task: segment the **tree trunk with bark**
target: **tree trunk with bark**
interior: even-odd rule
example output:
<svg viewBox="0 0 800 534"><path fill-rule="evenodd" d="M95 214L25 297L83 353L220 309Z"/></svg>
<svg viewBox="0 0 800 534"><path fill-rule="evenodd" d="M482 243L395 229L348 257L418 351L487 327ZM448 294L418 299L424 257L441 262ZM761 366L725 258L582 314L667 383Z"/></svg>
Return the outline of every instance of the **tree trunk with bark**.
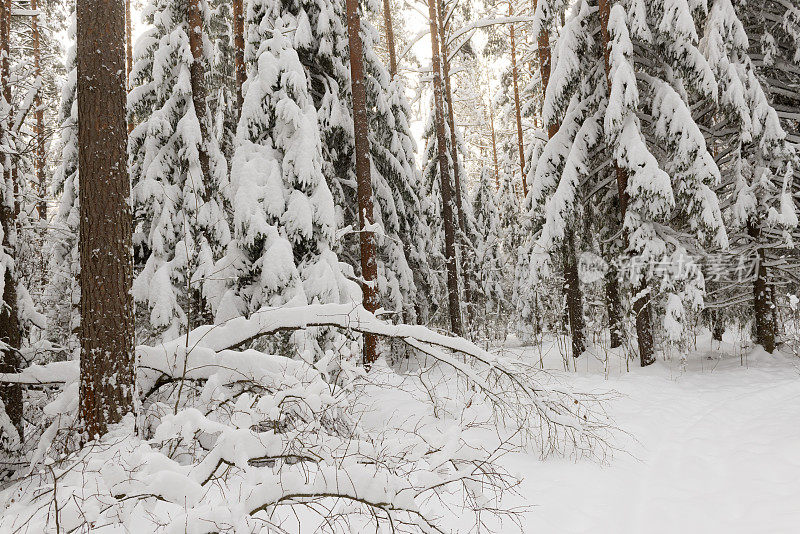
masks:
<svg viewBox="0 0 800 534"><path fill-rule="evenodd" d="M211 190L209 182L211 178L210 157L208 150L208 145L211 128L211 120L207 106L206 71L203 41L204 31L203 0L189 0L187 7L187 20L189 28L189 43L193 59L190 69L190 80L192 91L193 104L200 128L200 143L198 154L202 176L193 178L199 183L201 200L207 202L210 198ZM200 325L213 323L213 316L200 287L195 286L188 289L190 298L187 328L190 330Z"/></svg>
<svg viewBox="0 0 800 534"><path fill-rule="evenodd" d="M445 98L447 106L447 121L450 132L450 153L453 166L453 184L460 240L461 256L462 281L464 288L464 300L467 307L467 318L469 322L469 307L471 303L471 294L469 280L468 258L466 253L468 249L466 219L462 203L462 192L460 178L460 168L458 162L458 148L456 130L454 118L454 103L450 75L450 67L445 30L447 24L443 0L438 0L437 4L439 17L438 26L442 57L441 59Z"/></svg>
<svg viewBox="0 0 800 534"><path fill-rule="evenodd" d="M525 174L525 158L521 112L520 100L518 84L518 72L516 56L516 48L514 23L509 25L512 74L516 120L518 146L521 176L521 181L523 189L523 196L527 198L527 180ZM509 17L513 17L513 4L509 1Z"/></svg>
<svg viewBox="0 0 800 534"><path fill-rule="evenodd" d="M235 59L236 91L237 112L236 116L237 122L243 105L243 85L247 76L244 58L244 13L242 0L233 0L233 27L234 37Z"/></svg>
<svg viewBox="0 0 800 534"><path fill-rule="evenodd" d="M775 346L775 336L774 323L771 317L771 301L767 282L768 276L765 260L765 250L758 246L756 258L756 276L753 285L756 343L761 345L767 353L773 353ZM748 234L757 246L761 241L761 230L757 221L749 220L747 227Z"/></svg>
<svg viewBox="0 0 800 534"><path fill-rule="evenodd" d="M585 323L583 312L583 297L580 285L577 260L575 249L575 235L573 227L569 226L565 229L564 245L562 249L564 260L564 289L567 299L567 307L572 343L572 357L578 357L586 350ZM550 72L551 54L549 40L549 35L546 28L542 28L538 37L538 49L540 61L540 73L543 92L545 91L549 82ZM557 123L548 125L548 138L555 136L561 126ZM521 138L521 125L520 127L520 140Z"/></svg>
<svg viewBox="0 0 800 534"><path fill-rule="evenodd" d="M611 267L606 274L605 279L605 286L606 306L608 313L608 317L610 336L610 348L617 348L622 345L623 337L623 333L621 313L621 304L619 292L618 273L615 267Z"/></svg>
<svg viewBox="0 0 800 534"><path fill-rule="evenodd" d="M654 350L650 298L646 280L642 280L634 295L633 309L635 316L637 337L640 359L640 363L642 367L649 365L654 362ZM601 38L607 87L611 90L610 71L610 56L608 23L612 0L599 0L599 12L601 31ZM618 201L622 224L624 225L628 202L627 185L627 172L614 162L618 192ZM624 236L626 248L628 244L628 237L625 231Z"/></svg>
<svg viewBox="0 0 800 534"><path fill-rule="evenodd" d="M453 333L459 336L463 334L458 287L458 270L456 262L455 229L451 192L450 174L446 144L444 98L441 74L441 68L436 0L428 0L430 32L432 51L432 61L436 127L440 178L440 185L443 207L442 212L445 235L445 251L448 285L448 295L450 322Z"/></svg>
<svg viewBox="0 0 800 534"><path fill-rule="evenodd" d="M12 269L5 269L4 276L3 304L0 310L0 339L5 345L0 358L0 372L13 373L21 371L22 360L19 351L21 339L17 310L16 278ZM5 107L0 113L8 114L0 117L0 144L6 144L10 150L12 145L8 129L11 112L11 87L8 82L10 70L9 56L11 0L0 0L0 90ZM2 243L6 254L14 256L15 234L15 197L6 194L14 189L15 176L12 170L14 164L10 151L2 153L2 185L0 199L0 224L4 233ZM21 386L17 384L0 385L0 399L3 403L6 413L22 439L23 429L23 399Z"/></svg>
<svg viewBox="0 0 800 534"><path fill-rule="evenodd" d="M392 80L397 74L397 64L392 17L391 6L391 0L383 0L383 9L385 33L389 59L389 71Z"/></svg>
<svg viewBox="0 0 800 534"><path fill-rule="evenodd" d="M357 189L359 213L363 302L364 308L373 313L378 309L377 278L377 268L375 236L371 228L374 223L374 219L368 134L369 128L369 119L366 109L366 98L365 77L363 61L363 47L360 34L360 21L358 0L346 0L346 5L351 76L351 89L354 123L354 131ZM364 334L364 365L370 367L378 357L376 336Z"/></svg>
<svg viewBox="0 0 800 534"><path fill-rule="evenodd" d="M126 94L125 73L125 3L121 0L82 0L77 3L77 89L80 184L79 191L80 221L79 234L81 303L80 412L89 440L106 432L108 425L116 422L133 409L134 381L134 334L131 289L132 281L130 183L127 168Z"/></svg>

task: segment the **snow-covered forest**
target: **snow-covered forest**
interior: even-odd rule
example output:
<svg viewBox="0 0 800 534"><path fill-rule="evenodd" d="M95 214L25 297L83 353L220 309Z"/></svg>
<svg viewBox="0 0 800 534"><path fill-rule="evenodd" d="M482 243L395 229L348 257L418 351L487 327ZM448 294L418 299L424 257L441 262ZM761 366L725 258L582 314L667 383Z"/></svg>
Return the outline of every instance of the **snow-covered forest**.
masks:
<svg viewBox="0 0 800 534"><path fill-rule="evenodd" d="M800 53L799 0L11 0L0 2L0 533L281 533L789 533L800 525Z"/></svg>

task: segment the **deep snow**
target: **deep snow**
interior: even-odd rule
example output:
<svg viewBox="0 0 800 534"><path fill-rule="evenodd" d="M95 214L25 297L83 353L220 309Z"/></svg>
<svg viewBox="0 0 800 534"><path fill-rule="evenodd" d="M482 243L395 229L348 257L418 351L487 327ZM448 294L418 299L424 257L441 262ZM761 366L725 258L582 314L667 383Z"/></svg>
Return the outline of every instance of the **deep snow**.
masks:
<svg viewBox="0 0 800 534"><path fill-rule="evenodd" d="M800 359L783 354L769 355L760 350L744 351L727 334L721 347L702 336L683 370L679 362L662 360L647 368L620 372L620 360L612 355L609 376L605 379L601 362L586 354L578 363L578 372L565 373L556 344L543 344L545 368L560 369L565 380L579 391L618 391L621 396L609 403L609 412L624 433L617 436L616 445L620 448L606 464L553 458L543 461L520 453L503 460L509 469L524 476L519 503L534 506L525 516L525 533L705 533L800 533ZM514 350L538 362L540 350L528 347Z"/></svg>

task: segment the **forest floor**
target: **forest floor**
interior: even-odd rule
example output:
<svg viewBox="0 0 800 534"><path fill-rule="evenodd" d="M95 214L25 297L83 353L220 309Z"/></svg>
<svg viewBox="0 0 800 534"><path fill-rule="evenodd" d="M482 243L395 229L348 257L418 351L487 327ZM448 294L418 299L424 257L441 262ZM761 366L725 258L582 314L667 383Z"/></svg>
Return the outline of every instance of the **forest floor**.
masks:
<svg viewBox="0 0 800 534"><path fill-rule="evenodd" d="M758 348L747 353L726 333L725 342L712 344L709 336L701 337L683 369L678 361L661 360L646 369L632 367L628 373L620 359L611 355L607 374L599 358L585 354L571 372L565 372L559 343L545 341L540 347L510 348L538 366L541 353L545 368L555 369L576 391L619 392L619 396L609 404L608 411L623 432L616 435L614 446L620 449L604 464L587 460L549 459L543 461L523 453L503 458L509 470L524 477L519 496L505 501L505 505L531 505L523 520L525 533L673 533L800 533L800 359L784 354L769 355Z"/></svg>

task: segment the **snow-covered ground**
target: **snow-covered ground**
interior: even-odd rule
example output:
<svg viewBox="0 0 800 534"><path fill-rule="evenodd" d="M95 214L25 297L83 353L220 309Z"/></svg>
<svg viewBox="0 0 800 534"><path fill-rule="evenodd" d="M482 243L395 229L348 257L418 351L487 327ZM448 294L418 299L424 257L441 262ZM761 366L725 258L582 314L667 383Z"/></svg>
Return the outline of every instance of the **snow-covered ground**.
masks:
<svg viewBox="0 0 800 534"><path fill-rule="evenodd" d="M578 363L578 371L561 374L578 391L617 391L621 396L609 403L609 412L624 433L617 436L614 444L620 448L604 466L594 462L550 458L544 461L520 453L503 460L510 470L524 476L518 504L533 505L524 520L525 533L728 533L781 533L800 532L800 360L786 355L770 355L760 351L744 353L733 342L713 347L707 337L701 340L682 371L679 362L660 361L648 368L620 372L620 361L612 357L607 379L598 360L589 357ZM544 367L564 369L557 345L544 344ZM515 348L526 358L539 362L539 348Z"/></svg>

